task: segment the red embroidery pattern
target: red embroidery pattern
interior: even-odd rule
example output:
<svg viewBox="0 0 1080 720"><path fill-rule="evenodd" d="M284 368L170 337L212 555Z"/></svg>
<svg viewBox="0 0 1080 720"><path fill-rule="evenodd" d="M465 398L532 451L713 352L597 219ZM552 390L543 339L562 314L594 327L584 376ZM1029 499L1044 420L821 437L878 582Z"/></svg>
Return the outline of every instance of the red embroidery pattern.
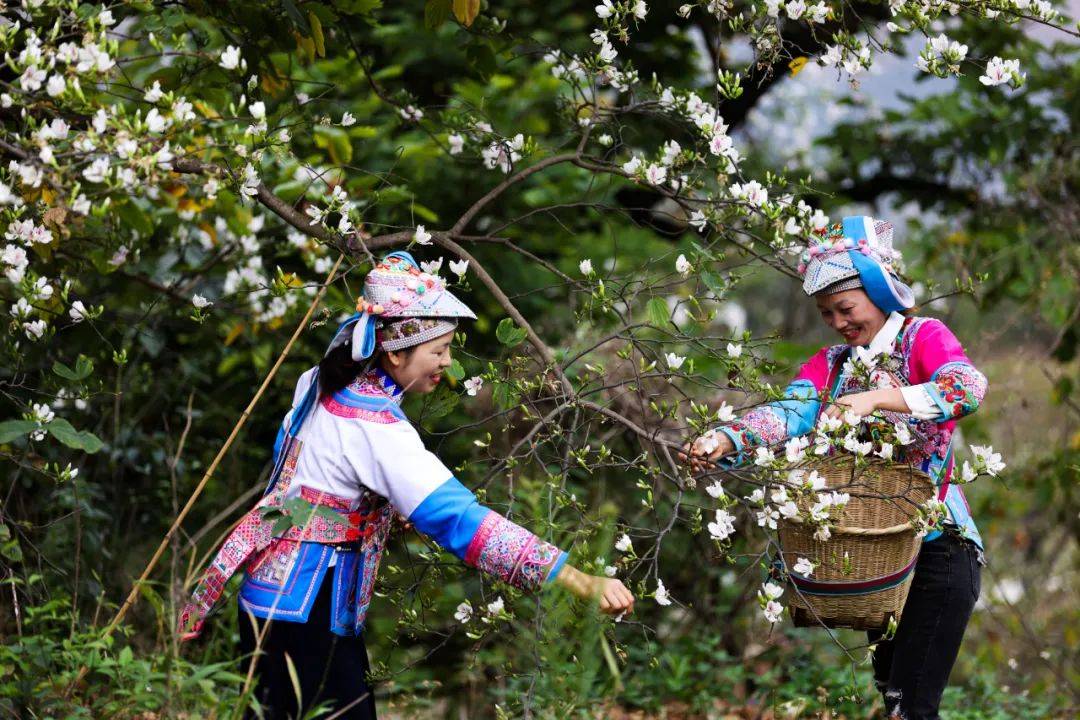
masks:
<svg viewBox="0 0 1080 720"><path fill-rule="evenodd" d="M466 550L465 559L466 564L473 566L523 590L533 590L541 586L561 553L557 547L542 541L530 532L493 511L487 514Z"/></svg>
<svg viewBox="0 0 1080 720"><path fill-rule="evenodd" d="M375 411L363 408L347 406L328 396L321 401L323 407L336 416L348 418L357 418L373 422L387 424L399 422L398 418L389 410ZM393 402L391 399L386 402Z"/></svg>

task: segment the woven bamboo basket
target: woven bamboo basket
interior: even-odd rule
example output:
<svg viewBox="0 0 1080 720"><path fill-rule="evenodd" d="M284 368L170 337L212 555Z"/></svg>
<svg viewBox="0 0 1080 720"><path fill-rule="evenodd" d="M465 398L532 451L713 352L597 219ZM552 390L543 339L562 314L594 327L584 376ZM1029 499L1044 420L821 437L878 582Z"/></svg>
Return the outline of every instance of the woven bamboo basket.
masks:
<svg viewBox="0 0 1080 720"><path fill-rule="evenodd" d="M795 519L781 521L778 527L782 561L792 581L789 601L795 625L865 630L885 628L891 619L899 620L909 589L921 542L910 523L918 507L935 495L935 486L928 475L910 466L873 459L863 468L856 468L854 458L839 456L805 466L806 471L816 470L823 479L828 490L849 493L850 500L835 520L830 539L824 542L814 539L815 528ZM799 577L792 569L799 557L805 557L816 565L811 577ZM809 500L802 499L800 511L808 510Z"/></svg>

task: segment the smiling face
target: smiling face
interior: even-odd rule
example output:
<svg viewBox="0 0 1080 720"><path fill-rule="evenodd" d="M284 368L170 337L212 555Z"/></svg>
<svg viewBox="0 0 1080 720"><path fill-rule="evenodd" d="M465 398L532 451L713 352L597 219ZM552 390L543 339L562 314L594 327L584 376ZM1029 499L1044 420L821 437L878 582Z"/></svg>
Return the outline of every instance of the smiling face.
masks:
<svg viewBox="0 0 1080 720"><path fill-rule="evenodd" d="M841 335L846 343L851 346L868 345L876 334L885 324L887 317L869 298L863 289L853 289L827 295L815 296L815 300L824 322Z"/></svg>
<svg viewBox="0 0 1080 720"><path fill-rule="evenodd" d="M442 336L405 350L386 352L383 356L383 368L392 378L397 385L407 392L426 393L433 391L441 380L443 372L451 363L450 347L454 333L448 332Z"/></svg>

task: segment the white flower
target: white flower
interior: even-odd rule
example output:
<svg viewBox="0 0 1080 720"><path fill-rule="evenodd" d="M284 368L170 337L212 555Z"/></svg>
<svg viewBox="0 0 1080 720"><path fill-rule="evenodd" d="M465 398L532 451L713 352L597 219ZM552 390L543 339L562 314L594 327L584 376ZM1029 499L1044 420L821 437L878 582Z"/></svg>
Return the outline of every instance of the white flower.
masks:
<svg viewBox="0 0 1080 720"><path fill-rule="evenodd" d="M766 600L778 600L783 594L783 588L780 586L771 582L765 582L762 587L761 594Z"/></svg>
<svg viewBox="0 0 1080 720"><path fill-rule="evenodd" d="M718 480L705 488L706 492L713 498L719 498L726 495L721 482Z"/></svg>
<svg viewBox="0 0 1080 720"><path fill-rule="evenodd" d="M680 254L676 260L675 267L676 271L685 277L693 270L693 267L686 258L684 254Z"/></svg>
<svg viewBox="0 0 1080 720"><path fill-rule="evenodd" d="M599 18L604 19L611 17L615 10L612 3L612 0L602 0L602 3L594 7L596 13Z"/></svg>
<svg viewBox="0 0 1080 720"><path fill-rule="evenodd" d="M732 197L743 200L754 206L762 206L768 199L768 192L758 181L750 181L744 184L733 183L730 189Z"/></svg>
<svg viewBox="0 0 1080 720"><path fill-rule="evenodd" d="M794 501L788 500L779 506L778 509L779 513L785 518L789 519L797 517L799 512L798 506Z"/></svg>
<svg viewBox="0 0 1080 720"><path fill-rule="evenodd" d="M793 0L787 3L785 7L787 14L792 20L797 20L803 15L807 7L803 0Z"/></svg>
<svg viewBox="0 0 1080 720"><path fill-rule="evenodd" d="M710 153L716 156L728 156L737 161L738 155L734 148L733 140L726 133L716 133L711 138L709 144Z"/></svg>
<svg viewBox="0 0 1080 720"><path fill-rule="evenodd" d="M827 18L829 10L828 6L823 2L818 2L818 3L808 8L808 16L811 22L821 24L819 23L824 23Z"/></svg>
<svg viewBox="0 0 1080 720"><path fill-rule="evenodd" d="M48 78L46 85L46 92L51 97L57 97L65 91L66 87L66 79L61 75L54 74Z"/></svg>
<svg viewBox="0 0 1080 720"><path fill-rule="evenodd" d="M438 275L443 263L443 258L441 255L437 260L431 261L420 261L421 269L425 272L432 275Z"/></svg>
<svg viewBox="0 0 1080 720"><path fill-rule="evenodd" d="M461 623L466 623L473 617L473 609L471 605L467 600L458 605L454 614L454 618Z"/></svg>
<svg viewBox="0 0 1080 720"><path fill-rule="evenodd" d="M69 310L69 314L73 322L77 323L81 322L88 317L84 303L80 300L75 300Z"/></svg>
<svg viewBox="0 0 1080 720"><path fill-rule="evenodd" d="M622 170L628 174L633 175L639 171L643 164L642 160L638 156L633 156L631 159L622 165Z"/></svg>
<svg viewBox="0 0 1080 720"><path fill-rule="evenodd" d="M711 538L715 540L725 540L735 532L734 523L735 517L723 509L717 509L714 522L708 523L707 528Z"/></svg>
<svg viewBox="0 0 1080 720"><path fill-rule="evenodd" d="M454 273L460 277L464 276L467 270L469 262L468 260L461 260L457 261L449 261L449 269Z"/></svg>
<svg viewBox="0 0 1080 720"><path fill-rule="evenodd" d="M755 452L754 464L760 466L767 466L772 464L776 460L773 453L768 447L758 447Z"/></svg>
<svg viewBox="0 0 1080 720"><path fill-rule="evenodd" d="M35 403L33 406L33 419L42 424L51 422L55 417L55 412L50 408L48 404L40 403L42 404Z"/></svg>
<svg viewBox="0 0 1080 720"><path fill-rule="evenodd" d="M45 70L30 66L25 69L19 79L21 89L28 92L33 92L39 90L44 82L47 74Z"/></svg>
<svg viewBox="0 0 1080 720"><path fill-rule="evenodd" d="M166 118L164 118L156 108L152 108L147 114L145 120L148 131L154 133L160 133L164 131L168 124Z"/></svg>
<svg viewBox="0 0 1080 720"><path fill-rule="evenodd" d="M1002 462L1000 453L994 453L992 446L983 446L971 445L971 449L976 458L976 466L984 468L989 475L995 476L1006 467L1006 463Z"/></svg>
<svg viewBox="0 0 1080 720"><path fill-rule="evenodd" d="M658 578L657 581L657 588L655 592L655 599L658 604L662 606L667 606L671 604L671 600L667 590L662 580Z"/></svg>
<svg viewBox="0 0 1080 720"><path fill-rule="evenodd" d="M863 418L851 409L847 409L843 414L842 419L844 424L851 427L858 427L862 422Z"/></svg>
<svg viewBox="0 0 1080 720"><path fill-rule="evenodd" d="M734 410L726 402L722 402L720 407L717 411L717 417L720 422L732 422L735 418Z"/></svg>
<svg viewBox="0 0 1080 720"><path fill-rule="evenodd" d="M814 535L815 539L821 542L825 542L830 539L831 535L831 531L828 525L820 525L815 531Z"/></svg>
<svg viewBox="0 0 1080 720"><path fill-rule="evenodd" d="M905 446L913 442L913 438L906 424L898 422L899 423L894 423L894 428L897 442L901 445Z"/></svg>
<svg viewBox="0 0 1080 720"><path fill-rule="evenodd" d="M264 119L266 115L265 102L260 101L249 104L249 112L253 119L260 120Z"/></svg>
<svg viewBox="0 0 1080 720"><path fill-rule="evenodd" d="M670 140L662 147L663 155L662 153L661 163L666 166L671 166L681 151L682 150L680 144L674 140Z"/></svg>
<svg viewBox="0 0 1080 720"><path fill-rule="evenodd" d="M765 493L763 488L757 488L750 494L752 495L747 496L747 500L752 504L759 505L763 503L765 498Z"/></svg>
<svg viewBox="0 0 1080 720"><path fill-rule="evenodd" d="M256 170L251 163L247 163L244 170L244 175L241 192L245 197L253 197L257 195L259 186L261 182ZM313 225L322 220L320 214L317 219L310 223ZM314 206L309 206L308 210L314 209L319 210ZM309 216L316 217L310 212L308 212Z"/></svg>
<svg viewBox="0 0 1080 720"><path fill-rule="evenodd" d="M404 108L399 109L399 114L406 120L414 122L418 122L423 118L424 114L422 110L410 104L405 106Z"/></svg>
<svg viewBox="0 0 1080 720"><path fill-rule="evenodd" d="M103 26L107 27L113 25L115 22L115 20L111 10L105 9L100 12L98 16L98 20Z"/></svg>
<svg viewBox="0 0 1080 720"><path fill-rule="evenodd" d="M802 460L805 456L806 450L809 446L810 442L805 436L797 436L792 438L785 443L785 457L788 463L796 463Z"/></svg>
<svg viewBox="0 0 1080 720"><path fill-rule="evenodd" d="M615 544L615 549L624 553L632 552L633 549L631 540L628 535L625 533L619 537Z"/></svg>
<svg viewBox="0 0 1080 720"><path fill-rule="evenodd" d="M783 0L765 0L767 16L777 18L779 15L779 10Z"/></svg>
<svg viewBox="0 0 1080 720"><path fill-rule="evenodd" d="M597 138L597 142L604 147L608 147L612 145L614 141L611 135L606 133L601 135Z"/></svg>
<svg viewBox="0 0 1080 720"><path fill-rule="evenodd" d="M803 557L799 557L792 569L798 574L805 577L810 576L815 568L814 563Z"/></svg>
<svg viewBox="0 0 1080 720"><path fill-rule="evenodd" d="M882 443L880 449L874 453L876 455L887 461L893 460L893 445L889 443Z"/></svg>
<svg viewBox="0 0 1080 720"><path fill-rule="evenodd" d="M684 356L680 356L670 352L664 355L668 366L671 370L676 371L682 366L686 359Z"/></svg>
<svg viewBox="0 0 1080 720"><path fill-rule="evenodd" d="M495 601L488 604L486 608L486 614L483 620L486 623L490 623L492 619L500 614L504 612L505 604L503 598L499 595Z"/></svg>
<svg viewBox="0 0 1080 720"><path fill-rule="evenodd" d="M198 294L195 294L192 299L192 303L195 308L200 309L205 308L213 303L202 296Z"/></svg>
<svg viewBox="0 0 1080 720"><path fill-rule="evenodd" d="M464 381L464 386L466 389L468 395L472 396L476 396L478 392L483 386L483 378L479 376L474 376Z"/></svg>
<svg viewBox="0 0 1080 720"><path fill-rule="evenodd" d="M971 465L968 461L964 461L962 466L960 480L963 483L971 482L978 477L978 473Z"/></svg>
<svg viewBox="0 0 1080 720"><path fill-rule="evenodd" d="M46 321L39 319L34 321L25 323L23 324L23 328L28 338L32 340L40 339L43 335L46 329Z"/></svg>
<svg viewBox="0 0 1080 720"><path fill-rule="evenodd" d="M356 119L350 112L346 111L342 113L342 116L339 124L343 127L350 127L356 123Z"/></svg>
<svg viewBox="0 0 1080 720"><path fill-rule="evenodd" d="M768 601L763 609L763 613L768 622L775 623L779 621L784 609L783 605L775 601Z"/></svg>
<svg viewBox="0 0 1080 720"><path fill-rule="evenodd" d="M413 241L420 245L430 245L432 242L432 235L426 231L424 225L418 225L415 230L413 237Z"/></svg>
<svg viewBox="0 0 1080 720"><path fill-rule="evenodd" d="M646 168L645 175L646 181L653 185L660 185L667 179L667 169L661 165L653 163Z"/></svg>
<svg viewBox="0 0 1080 720"><path fill-rule="evenodd" d="M86 168L82 172L83 177L88 181L94 183L102 183L108 178L110 170L108 158L101 157L96 159Z"/></svg>
<svg viewBox="0 0 1080 720"><path fill-rule="evenodd" d="M584 259L579 262L579 269L582 274L586 276L590 276L593 272L593 268L592 264L591 259Z"/></svg>
<svg viewBox="0 0 1080 720"><path fill-rule="evenodd" d="M240 66L242 61L239 48L229 45L221 54L219 58L219 65L226 70L233 70Z"/></svg>
<svg viewBox="0 0 1080 720"><path fill-rule="evenodd" d="M449 147L449 153L452 155L460 154L463 150L465 139L463 135L456 133L454 133L449 135L447 139Z"/></svg>
<svg viewBox="0 0 1080 720"><path fill-rule="evenodd" d="M757 512L757 521L759 526L775 530L777 527L777 521L780 517L778 512L769 508Z"/></svg>
<svg viewBox="0 0 1080 720"><path fill-rule="evenodd" d="M737 358L741 356L743 348L741 344L728 343L726 349L728 356L732 358Z"/></svg>
<svg viewBox="0 0 1080 720"><path fill-rule="evenodd" d="M643 19L646 17L648 10L645 0L636 0L632 8L632 12L637 19Z"/></svg>
<svg viewBox="0 0 1080 720"><path fill-rule="evenodd" d="M610 64L617 58L618 53L612 44L605 39L605 40L598 51L598 58L604 63Z"/></svg>
<svg viewBox="0 0 1080 720"><path fill-rule="evenodd" d="M688 224L693 227L699 232L704 231L707 225L707 219L702 211L694 211L691 215L688 221Z"/></svg>
<svg viewBox="0 0 1080 720"><path fill-rule="evenodd" d="M159 81L155 80L151 88L144 93L144 101L151 103L156 103L163 97L163 92Z"/></svg>
<svg viewBox="0 0 1080 720"><path fill-rule="evenodd" d="M612 565L604 567L603 571L606 577L615 577L617 573L617 567Z"/></svg>
<svg viewBox="0 0 1080 720"><path fill-rule="evenodd" d="M33 307L29 303L24 297L20 297L16 303L10 308L9 312L13 318L20 319L29 317L33 311Z"/></svg>

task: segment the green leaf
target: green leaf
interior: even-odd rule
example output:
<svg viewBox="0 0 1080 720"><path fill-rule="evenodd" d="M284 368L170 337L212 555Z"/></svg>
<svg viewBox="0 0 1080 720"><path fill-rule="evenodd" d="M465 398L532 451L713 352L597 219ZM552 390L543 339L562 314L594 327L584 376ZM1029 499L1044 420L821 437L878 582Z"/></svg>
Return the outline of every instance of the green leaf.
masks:
<svg viewBox="0 0 1080 720"><path fill-rule="evenodd" d="M38 422L31 420L9 420L0 423L0 443L9 443L24 436L38 427Z"/></svg>
<svg viewBox="0 0 1080 720"><path fill-rule="evenodd" d="M433 30L444 24L450 15L453 7L453 0L428 0L425 6L424 13L424 23L426 28Z"/></svg>
<svg viewBox="0 0 1080 720"><path fill-rule="evenodd" d="M319 126L314 127L314 141L317 146L327 151L332 161L336 164L344 164L351 161L353 153L351 141L347 132L344 128L333 126Z"/></svg>
<svg viewBox="0 0 1080 720"><path fill-rule="evenodd" d="M722 299L725 295L726 291L725 284L722 277L718 274L710 271L701 272L700 276L704 283L717 299Z"/></svg>
<svg viewBox="0 0 1080 720"><path fill-rule="evenodd" d="M659 328L666 327L670 322L670 313L664 298L654 297L647 304L646 309L649 323Z"/></svg>
<svg viewBox="0 0 1080 720"><path fill-rule="evenodd" d="M287 515L283 515L274 522L271 531L272 535L277 536L281 535L288 531L294 525L291 517Z"/></svg>
<svg viewBox="0 0 1080 720"><path fill-rule="evenodd" d="M460 403L460 396L445 386L441 385L432 392L428 394L425 398L422 414L423 420L430 420L440 418L449 414Z"/></svg>
<svg viewBox="0 0 1080 720"><path fill-rule="evenodd" d="M452 361L451 366L447 369L446 374L450 377L456 380L460 380L464 378L465 372L463 367L460 362L455 359Z"/></svg>
<svg viewBox="0 0 1080 720"><path fill-rule="evenodd" d="M98 452L103 446L102 441L89 431L77 431L66 419L58 418L44 425L45 429L58 440L65 445L92 454Z"/></svg>
<svg viewBox="0 0 1080 720"><path fill-rule="evenodd" d="M11 540L0 547L0 554L13 562L20 562L23 558L23 554L21 548L17 540Z"/></svg>
<svg viewBox="0 0 1080 720"><path fill-rule="evenodd" d="M58 361L55 361L52 369L55 374L66 379L77 382L84 380L92 374L94 366L93 360L81 354L80 354L73 369Z"/></svg>
<svg viewBox="0 0 1080 720"><path fill-rule="evenodd" d="M513 347L521 343L527 337L527 332L523 329L517 327L511 318L504 318L497 327L496 332L496 336L499 342L509 347Z"/></svg>

